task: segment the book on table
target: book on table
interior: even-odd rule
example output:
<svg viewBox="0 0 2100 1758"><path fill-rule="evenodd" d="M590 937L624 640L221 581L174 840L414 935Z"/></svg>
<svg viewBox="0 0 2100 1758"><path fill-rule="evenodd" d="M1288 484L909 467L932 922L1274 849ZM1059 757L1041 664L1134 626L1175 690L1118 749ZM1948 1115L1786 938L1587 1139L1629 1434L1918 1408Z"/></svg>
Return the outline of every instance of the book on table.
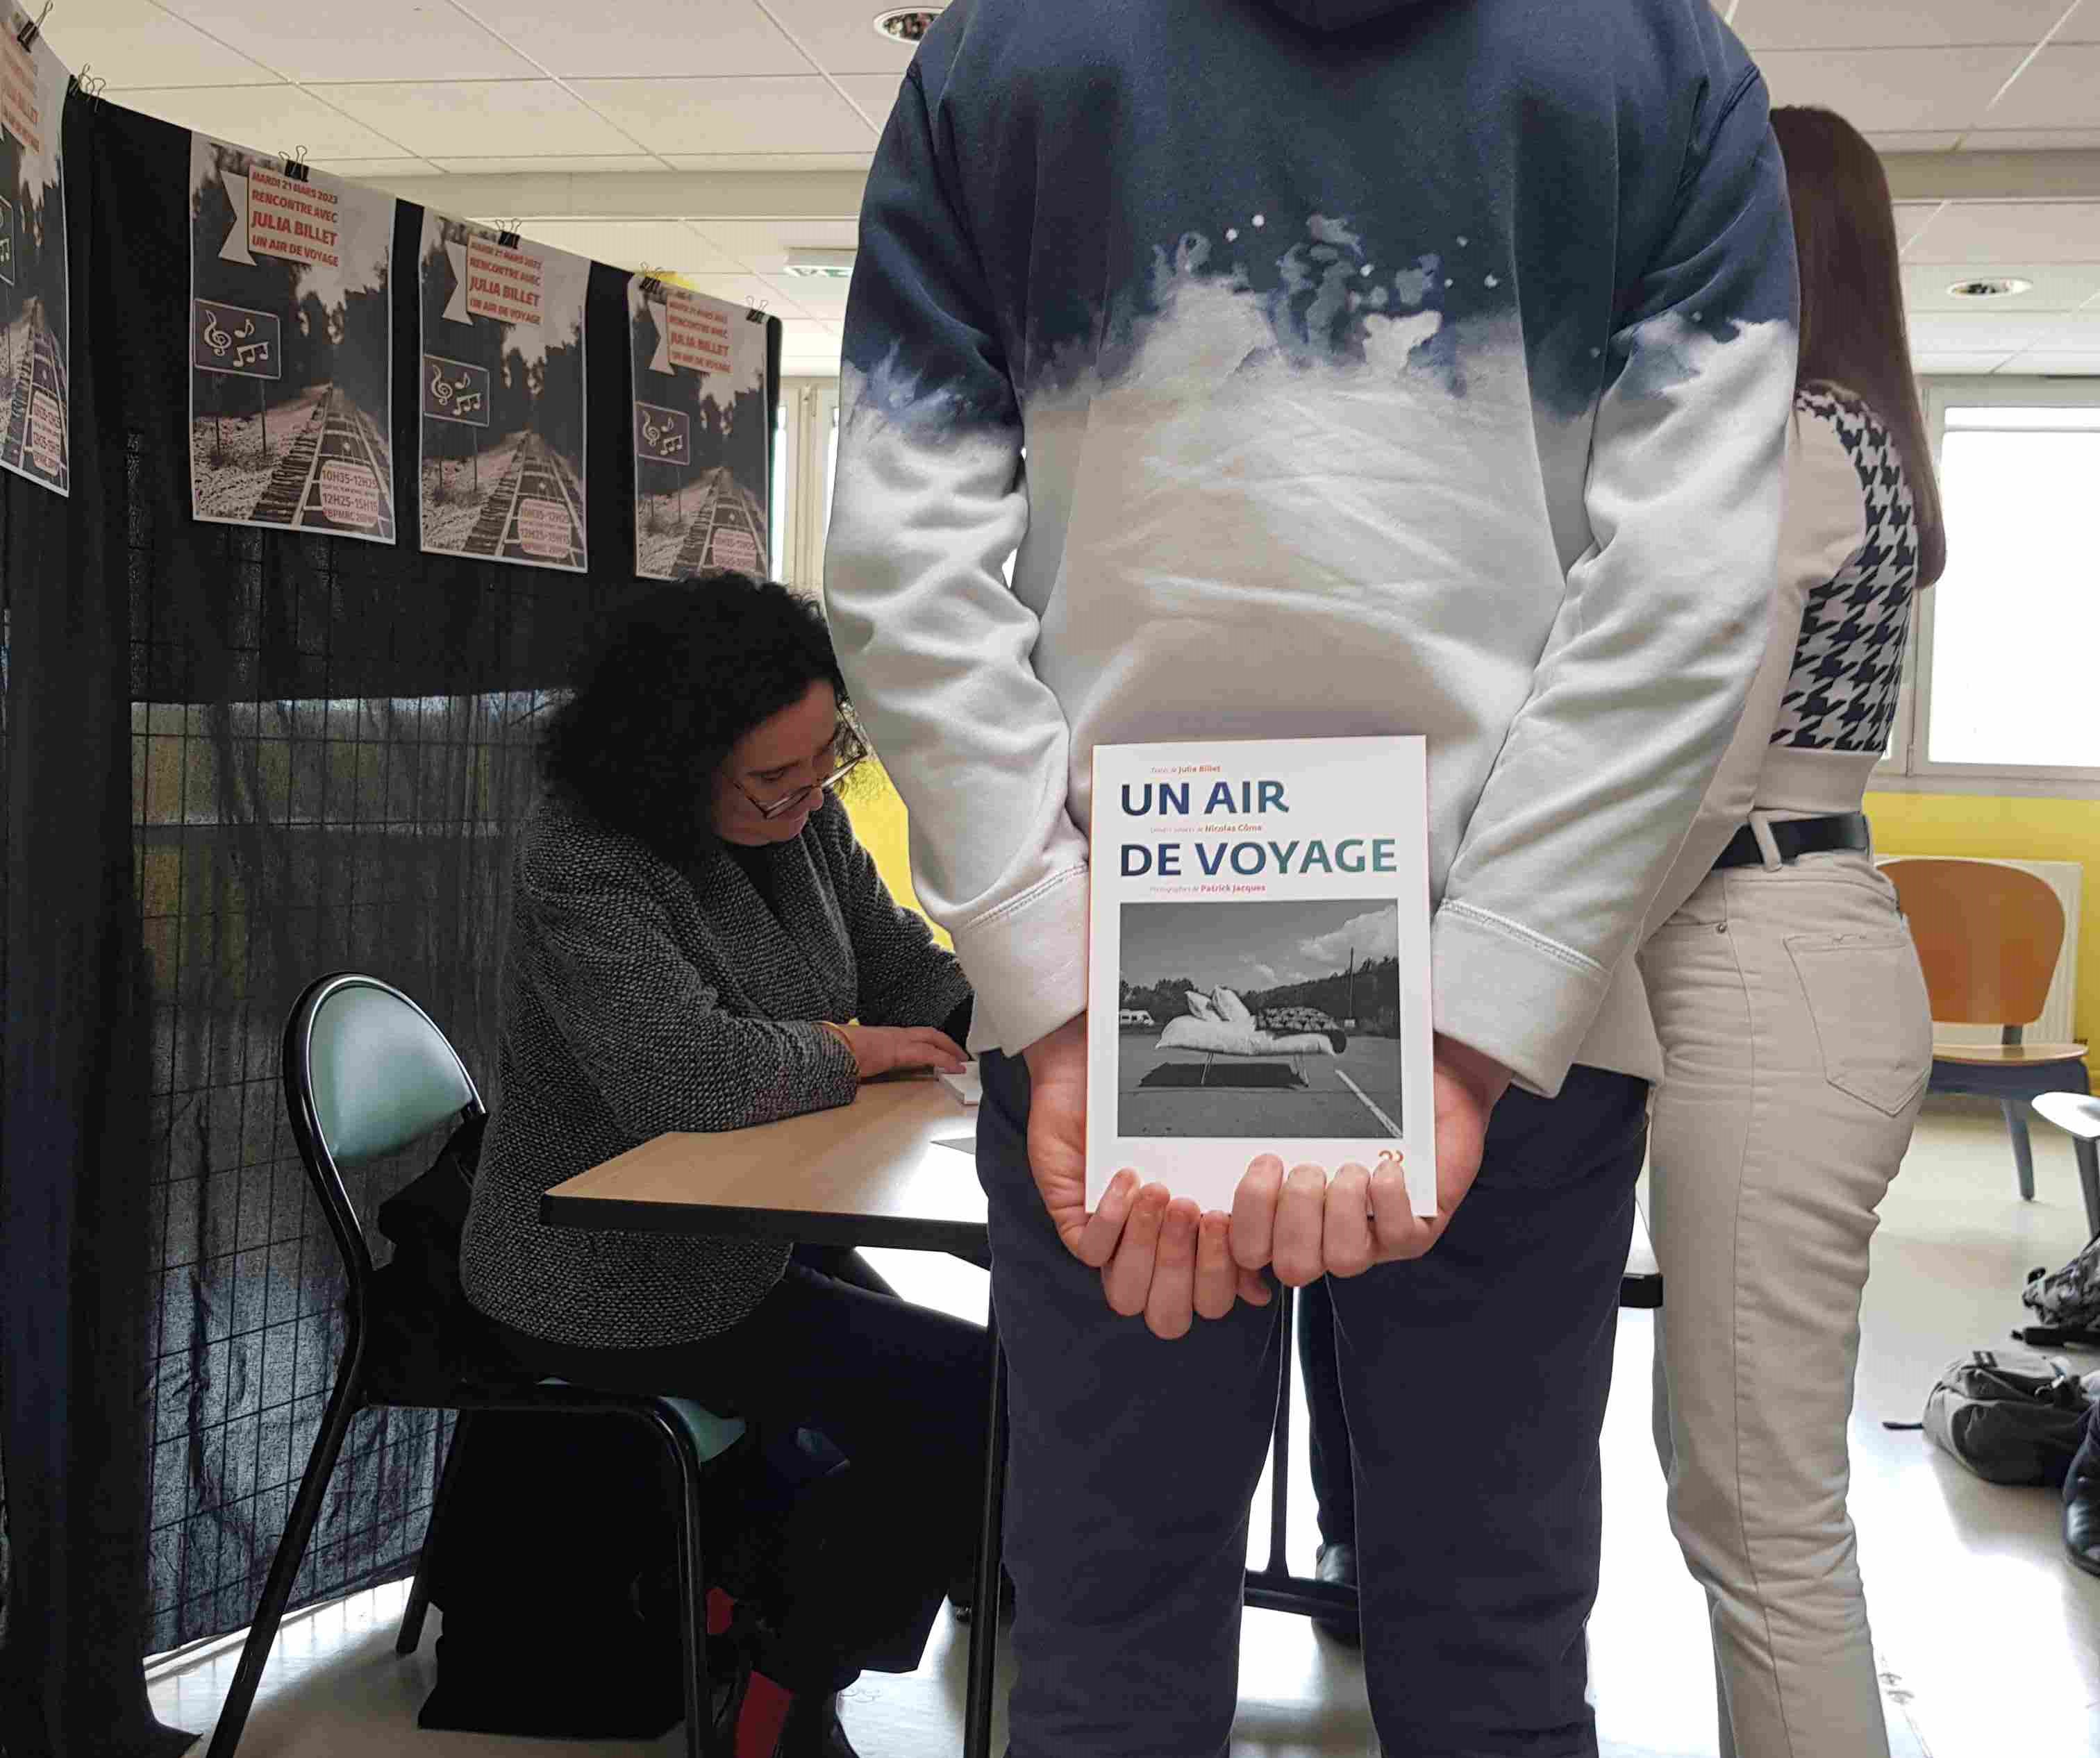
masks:
<svg viewBox="0 0 2100 1758"><path fill-rule="evenodd" d="M1394 737L1100 746L1092 753L1088 1199L1092 1206L1123 1167L1210 1209L1230 1212L1233 1192L1251 1161L1264 1152L1328 1170L1400 1155L1414 1212L1436 1213L1425 747L1420 737Z"/></svg>

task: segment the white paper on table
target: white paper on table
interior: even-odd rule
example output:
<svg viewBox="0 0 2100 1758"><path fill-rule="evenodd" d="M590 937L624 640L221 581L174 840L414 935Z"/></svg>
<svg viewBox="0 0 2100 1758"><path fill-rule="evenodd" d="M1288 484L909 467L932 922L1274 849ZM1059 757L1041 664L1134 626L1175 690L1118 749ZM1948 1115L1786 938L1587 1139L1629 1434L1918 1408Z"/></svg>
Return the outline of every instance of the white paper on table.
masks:
<svg viewBox="0 0 2100 1758"><path fill-rule="evenodd" d="M943 1071L938 1073L938 1079L964 1106L973 1108L980 1104L982 1097L982 1084L977 1066L973 1062L958 1074L951 1074Z"/></svg>

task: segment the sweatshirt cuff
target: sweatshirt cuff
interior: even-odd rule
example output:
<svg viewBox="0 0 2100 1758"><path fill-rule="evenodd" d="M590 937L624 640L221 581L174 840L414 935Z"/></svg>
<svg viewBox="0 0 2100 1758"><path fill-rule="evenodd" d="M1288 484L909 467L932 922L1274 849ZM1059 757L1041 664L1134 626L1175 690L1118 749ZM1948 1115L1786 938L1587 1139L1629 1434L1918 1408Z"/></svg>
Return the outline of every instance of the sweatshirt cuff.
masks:
<svg viewBox="0 0 2100 1758"><path fill-rule="evenodd" d="M1594 961L1509 919L1457 902L1445 901L1432 923L1432 989L1436 1030L1507 1066L1517 1084L1548 1098L1556 1095L1608 993L1610 973Z"/></svg>
<svg viewBox="0 0 2100 1758"><path fill-rule="evenodd" d="M975 1055L991 1048L1013 1056L1087 1010L1089 870L1077 866L1053 876L995 912L953 932L956 953L977 997L969 1051Z"/></svg>

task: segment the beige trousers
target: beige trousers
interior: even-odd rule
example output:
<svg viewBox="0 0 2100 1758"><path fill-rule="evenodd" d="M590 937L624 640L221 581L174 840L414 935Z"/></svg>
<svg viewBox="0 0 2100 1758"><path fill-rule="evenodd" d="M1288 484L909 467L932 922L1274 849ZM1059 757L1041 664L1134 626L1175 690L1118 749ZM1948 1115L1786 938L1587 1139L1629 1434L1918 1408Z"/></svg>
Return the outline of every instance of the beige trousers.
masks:
<svg viewBox="0 0 2100 1758"><path fill-rule="evenodd" d="M1674 1532L1710 1603L1724 1758L1884 1758L1888 1750L1846 1492L1860 1307L1877 1205L1905 1154L1930 1067L1931 1025L1921 972L1892 890L1864 853L1811 855L1789 866L1717 871L1649 941L1639 957L1666 1065L1652 1111L1651 1225L1665 1285L1656 1346L1655 1429Z"/></svg>

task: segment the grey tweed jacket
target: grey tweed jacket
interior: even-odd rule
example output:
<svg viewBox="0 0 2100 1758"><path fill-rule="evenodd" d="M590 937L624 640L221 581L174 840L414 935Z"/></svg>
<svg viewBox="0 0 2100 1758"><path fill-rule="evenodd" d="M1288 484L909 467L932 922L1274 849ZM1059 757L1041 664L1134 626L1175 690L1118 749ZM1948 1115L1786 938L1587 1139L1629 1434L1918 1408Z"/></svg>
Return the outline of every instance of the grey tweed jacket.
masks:
<svg viewBox="0 0 2100 1758"><path fill-rule="evenodd" d="M536 1214L544 1190L663 1132L724 1130L850 1103L858 1084L851 1054L816 1021L939 1024L969 994L960 967L914 914L895 905L838 801L828 799L797 839L770 852L778 917L734 859L715 853L683 870L548 792L523 826L513 871L514 914L501 967L501 1081L462 1241L461 1274L469 1299L483 1313L531 1336L583 1347L673 1345L727 1329L753 1308L783 1274L789 1248L770 1242L545 1227Z"/></svg>

